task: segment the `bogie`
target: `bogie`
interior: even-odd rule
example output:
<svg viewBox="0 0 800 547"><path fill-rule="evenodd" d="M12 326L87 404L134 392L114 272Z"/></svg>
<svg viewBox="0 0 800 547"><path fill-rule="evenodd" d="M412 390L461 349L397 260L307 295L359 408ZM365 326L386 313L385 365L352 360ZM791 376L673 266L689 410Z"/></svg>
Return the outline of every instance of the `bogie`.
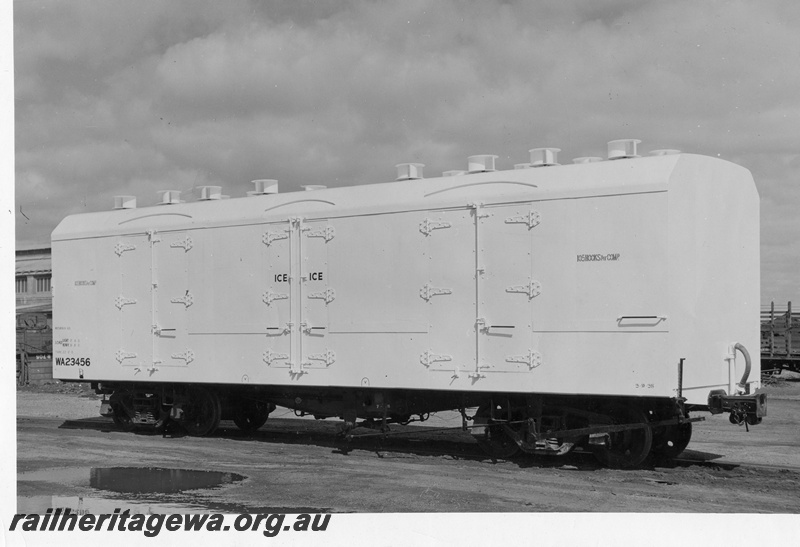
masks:
<svg viewBox="0 0 800 547"><path fill-rule="evenodd" d="M180 423L191 436L206 436L212 434L218 426L221 418L222 412L220 400L216 392L210 389L202 387L196 387L189 390L189 397L187 402L183 409L183 415Z"/></svg>
<svg viewBox="0 0 800 547"><path fill-rule="evenodd" d="M689 444L692 434L692 422L686 422L680 424L668 425L662 426L654 429L653 436L652 454L657 458L668 460L678 457L685 449Z"/></svg>
<svg viewBox="0 0 800 547"><path fill-rule="evenodd" d="M604 443L595 446L593 451L597 459L606 466L621 469L628 469L637 467L645 461L651 451L653 435L645 413L632 406L617 406L608 410L608 416L612 425L622 425L633 426L621 431L616 431L609 434Z"/></svg>
<svg viewBox="0 0 800 547"><path fill-rule="evenodd" d="M265 424L270 414L275 407L274 404L254 399L244 399L233 408L233 412L232 419L238 428L246 432L250 433L255 431Z"/></svg>

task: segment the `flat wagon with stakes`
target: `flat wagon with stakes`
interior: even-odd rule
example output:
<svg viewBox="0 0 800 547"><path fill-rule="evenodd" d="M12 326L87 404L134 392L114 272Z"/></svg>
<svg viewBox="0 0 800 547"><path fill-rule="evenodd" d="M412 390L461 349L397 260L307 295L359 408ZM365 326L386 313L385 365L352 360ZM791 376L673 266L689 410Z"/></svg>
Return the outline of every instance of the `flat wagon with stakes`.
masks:
<svg viewBox="0 0 800 547"><path fill-rule="evenodd" d="M761 310L761 350L762 372L774 375L779 374L784 370L795 372L800 372L800 312L792 310L792 301L788 301L786 308L776 308L775 303L771 302L770 306Z"/></svg>
<svg viewBox="0 0 800 547"><path fill-rule="evenodd" d="M178 422L192 435L209 435L226 418L246 430L258 429L277 405L320 418L339 417L343 436L359 425L387 430L437 411L458 410L481 447L493 457L508 458L519 451L561 455L576 447L593 451L601 462L613 467L636 467L650 454L674 457L686 447L698 412L729 413L732 423L758 424L766 413L766 397L759 392L759 198L749 171L719 159L662 149L640 158L636 140L610 141L608 158L579 158L569 165L558 165L555 148L531 149L531 162L497 171L493 155L470 156L467 169L423 179L421 164L400 164L395 182L336 188L309 186L304 191L279 193L277 181L263 180L245 197L224 200L219 186L202 187L197 200L183 203L177 192L165 191L158 206L138 208L134 196L117 196L113 210L66 217L52 234L53 275L54 377L91 383L105 397L100 411L125 428Z"/></svg>

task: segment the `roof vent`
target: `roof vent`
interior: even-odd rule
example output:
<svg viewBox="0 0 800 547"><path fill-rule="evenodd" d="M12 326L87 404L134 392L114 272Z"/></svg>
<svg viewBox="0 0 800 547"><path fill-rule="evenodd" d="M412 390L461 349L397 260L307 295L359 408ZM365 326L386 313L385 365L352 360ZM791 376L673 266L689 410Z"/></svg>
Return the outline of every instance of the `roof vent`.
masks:
<svg viewBox="0 0 800 547"><path fill-rule="evenodd" d="M637 145L642 141L638 139L621 139L617 140L608 141L608 160L627 158L635 158L640 156L637 153Z"/></svg>
<svg viewBox="0 0 800 547"><path fill-rule="evenodd" d="M114 210L121 209L136 209L136 197L128 195L121 195L119 196L114 196Z"/></svg>
<svg viewBox="0 0 800 547"><path fill-rule="evenodd" d="M252 196L272 194L278 194L278 181L274 179L260 179L258 180L253 180L252 182L255 186L255 191L251 191L247 192L247 196Z"/></svg>
<svg viewBox="0 0 800 547"><path fill-rule="evenodd" d="M603 159L602 157L594 156L589 156L585 157L579 157L572 160L574 164L582 164L598 162L602 161Z"/></svg>
<svg viewBox="0 0 800 547"><path fill-rule="evenodd" d="M532 167L534 166L530 163L521 163L513 165L515 170L523 169L527 169Z"/></svg>
<svg viewBox="0 0 800 547"><path fill-rule="evenodd" d="M499 157L496 155L474 155L468 157L468 173L492 172L495 171L495 159Z"/></svg>
<svg viewBox="0 0 800 547"><path fill-rule="evenodd" d="M442 174L443 177L447 177L458 176L466 174L466 171L460 170L447 170L449 171L444 171Z"/></svg>
<svg viewBox="0 0 800 547"><path fill-rule="evenodd" d="M301 186L305 191L309 191L322 190L327 188L327 186L323 185L303 185L305 186Z"/></svg>
<svg viewBox="0 0 800 547"><path fill-rule="evenodd" d="M159 191L158 193L161 194L161 198L160 205L169 205L178 204L183 202L180 198L181 191L171 190L167 190L163 191Z"/></svg>
<svg viewBox="0 0 800 547"><path fill-rule="evenodd" d="M397 170L397 181L414 180L423 179L423 169L425 165L420 163L402 163L395 166Z"/></svg>
<svg viewBox="0 0 800 547"><path fill-rule="evenodd" d="M537 148L529 150L531 158L531 165L534 167L559 165L557 162L557 155L561 150L558 148Z"/></svg>
<svg viewBox="0 0 800 547"><path fill-rule="evenodd" d="M659 150L654 150L649 153L653 156L659 156L679 154L681 150L673 149L657 149Z"/></svg>
<svg viewBox="0 0 800 547"><path fill-rule="evenodd" d="M219 200L223 198L221 193L222 187L220 186L203 186L199 187L200 194L199 201L215 200Z"/></svg>

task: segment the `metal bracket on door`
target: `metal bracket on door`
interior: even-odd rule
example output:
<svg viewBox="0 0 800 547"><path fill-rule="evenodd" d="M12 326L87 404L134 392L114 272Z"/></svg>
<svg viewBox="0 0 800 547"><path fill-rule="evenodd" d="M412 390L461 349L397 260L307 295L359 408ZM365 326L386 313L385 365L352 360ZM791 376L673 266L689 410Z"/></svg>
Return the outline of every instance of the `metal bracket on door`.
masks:
<svg viewBox="0 0 800 547"><path fill-rule="evenodd" d="M424 299L427 303L433 296L440 295L447 295L452 294L452 289L446 288L437 288L433 287L426 283L419 291L420 297Z"/></svg>
<svg viewBox="0 0 800 547"><path fill-rule="evenodd" d="M307 231L306 236L310 238L313 237L317 237L324 238L326 243L333 239L335 236L335 231L334 227L330 226L326 226L325 228L321 228L313 231L310 227L305 227L304 230Z"/></svg>
<svg viewBox="0 0 800 547"><path fill-rule="evenodd" d="M278 331L276 332L268 332L267 334L268 336L283 335L291 333L291 328L293 327L293 323L287 323L286 327L280 328L282 327L267 327L266 330L269 331Z"/></svg>
<svg viewBox="0 0 800 547"><path fill-rule="evenodd" d="M327 305L335 299L335 293L334 289L329 288L322 292L310 293L308 296L309 299L323 299Z"/></svg>
<svg viewBox="0 0 800 547"><path fill-rule="evenodd" d="M522 293L528 295L529 300L541 294L541 285L539 282L529 278L528 284L526 285L513 286L506 288L506 292L513 293Z"/></svg>
<svg viewBox="0 0 800 547"><path fill-rule="evenodd" d="M185 352L179 353L175 353L171 354L171 359L184 360L187 365L194 360L194 354L192 350L187 349Z"/></svg>
<svg viewBox="0 0 800 547"><path fill-rule="evenodd" d="M131 251L136 249L136 245L132 244L117 243L114 248L117 255L121 257L123 253L127 251Z"/></svg>
<svg viewBox="0 0 800 547"><path fill-rule="evenodd" d="M480 202L472 202L467 205L475 211L475 217L478 219L483 218L487 218L491 216L489 213L483 213L484 204Z"/></svg>
<svg viewBox="0 0 800 547"><path fill-rule="evenodd" d="M420 355L420 361L424 366L429 367L436 362L447 362L452 361L452 356L448 355L440 354L436 354L428 350Z"/></svg>
<svg viewBox="0 0 800 547"><path fill-rule="evenodd" d="M527 365L531 369L536 368L542 364L542 357L540 353L529 348L527 355L522 355L508 356L504 361L511 363L518 363Z"/></svg>
<svg viewBox="0 0 800 547"><path fill-rule="evenodd" d="M290 355L283 353L275 353L268 349L262 355L264 362L266 362L268 366L272 366L273 362L277 360L288 360Z"/></svg>
<svg viewBox="0 0 800 547"><path fill-rule="evenodd" d="M481 371L476 371L468 374L468 377L475 380L478 380L482 378L486 378L486 375L480 372ZM485 366L483 367L478 367L481 368L489 368Z"/></svg>
<svg viewBox="0 0 800 547"><path fill-rule="evenodd" d="M331 350L327 350L323 353L317 354L311 354L307 356L307 360L322 361L327 368L334 363L336 359L335 353ZM307 361L302 364L309 366L313 363Z"/></svg>
<svg viewBox="0 0 800 547"><path fill-rule="evenodd" d="M131 305L137 303L137 299L132 299L126 298L120 294L115 300L115 306L120 310L126 305Z"/></svg>
<svg viewBox="0 0 800 547"><path fill-rule="evenodd" d="M180 303L184 304L185 308L187 308L193 304L193 295L187 290L185 295L183 297L171 299L170 302L173 303Z"/></svg>
<svg viewBox="0 0 800 547"><path fill-rule="evenodd" d="M188 252L193 246L193 241L190 236L186 236L183 240L181 240L171 243L170 246L172 248L183 248L184 252Z"/></svg>
<svg viewBox="0 0 800 547"><path fill-rule="evenodd" d="M526 215L519 215L510 217L505 219L505 223L519 223L527 225L529 230L539 225L541 221L541 215L537 210L532 210Z"/></svg>
<svg viewBox="0 0 800 547"><path fill-rule="evenodd" d="M137 353L126 352L120 349L116 352L115 357L118 362L122 364L124 360L129 359L133 359L137 357Z"/></svg>
<svg viewBox="0 0 800 547"><path fill-rule="evenodd" d="M289 239L289 232L285 229L265 232L262 237L262 241L265 245L270 246L273 241L284 239Z"/></svg>
<svg viewBox="0 0 800 547"><path fill-rule="evenodd" d="M266 305L270 306L273 301L278 300L288 299L290 295L282 293L274 293L268 290L262 295L262 300Z"/></svg>
<svg viewBox="0 0 800 547"><path fill-rule="evenodd" d="M152 325L151 328L152 333L156 336L162 336L163 331L164 332L174 332L177 330L174 328L162 328L157 325ZM175 335L167 335L171 337Z"/></svg>
<svg viewBox="0 0 800 547"><path fill-rule="evenodd" d="M440 229L450 228L452 223L445 221L440 220L438 221L433 221L427 218L426 218L420 223L419 228L420 232L424 234L425 236L429 236L433 230Z"/></svg>

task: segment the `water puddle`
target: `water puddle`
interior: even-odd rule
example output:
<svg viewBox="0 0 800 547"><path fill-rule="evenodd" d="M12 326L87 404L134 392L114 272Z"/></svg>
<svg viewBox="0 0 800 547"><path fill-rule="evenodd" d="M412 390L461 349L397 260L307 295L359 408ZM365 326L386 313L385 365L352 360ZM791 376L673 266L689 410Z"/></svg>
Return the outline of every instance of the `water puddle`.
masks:
<svg viewBox="0 0 800 547"><path fill-rule="evenodd" d="M245 477L234 473L177 469L117 467L113 468L91 468L89 486L96 489L125 494L147 494L152 493L169 494L190 490L212 488L241 481Z"/></svg>
<svg viewBox="0 0 800 547"><path fill-rule="evenodd" d="M52 495L18 496L18 512L43 512L50 508L70 508L73 512L86 513L113 512L115 508L128 509L135 513L203 511L211 509L224 510L224 506L212 503L199 490L207 490L241 482L245 477L236 473L179 469L122 467L94 468L82 468L46 469L18 474L19 489L35 492L50 491ZM86 495L71 495L77 489ZM57 495L61 491L67 491L67 495Z"/></svg>

